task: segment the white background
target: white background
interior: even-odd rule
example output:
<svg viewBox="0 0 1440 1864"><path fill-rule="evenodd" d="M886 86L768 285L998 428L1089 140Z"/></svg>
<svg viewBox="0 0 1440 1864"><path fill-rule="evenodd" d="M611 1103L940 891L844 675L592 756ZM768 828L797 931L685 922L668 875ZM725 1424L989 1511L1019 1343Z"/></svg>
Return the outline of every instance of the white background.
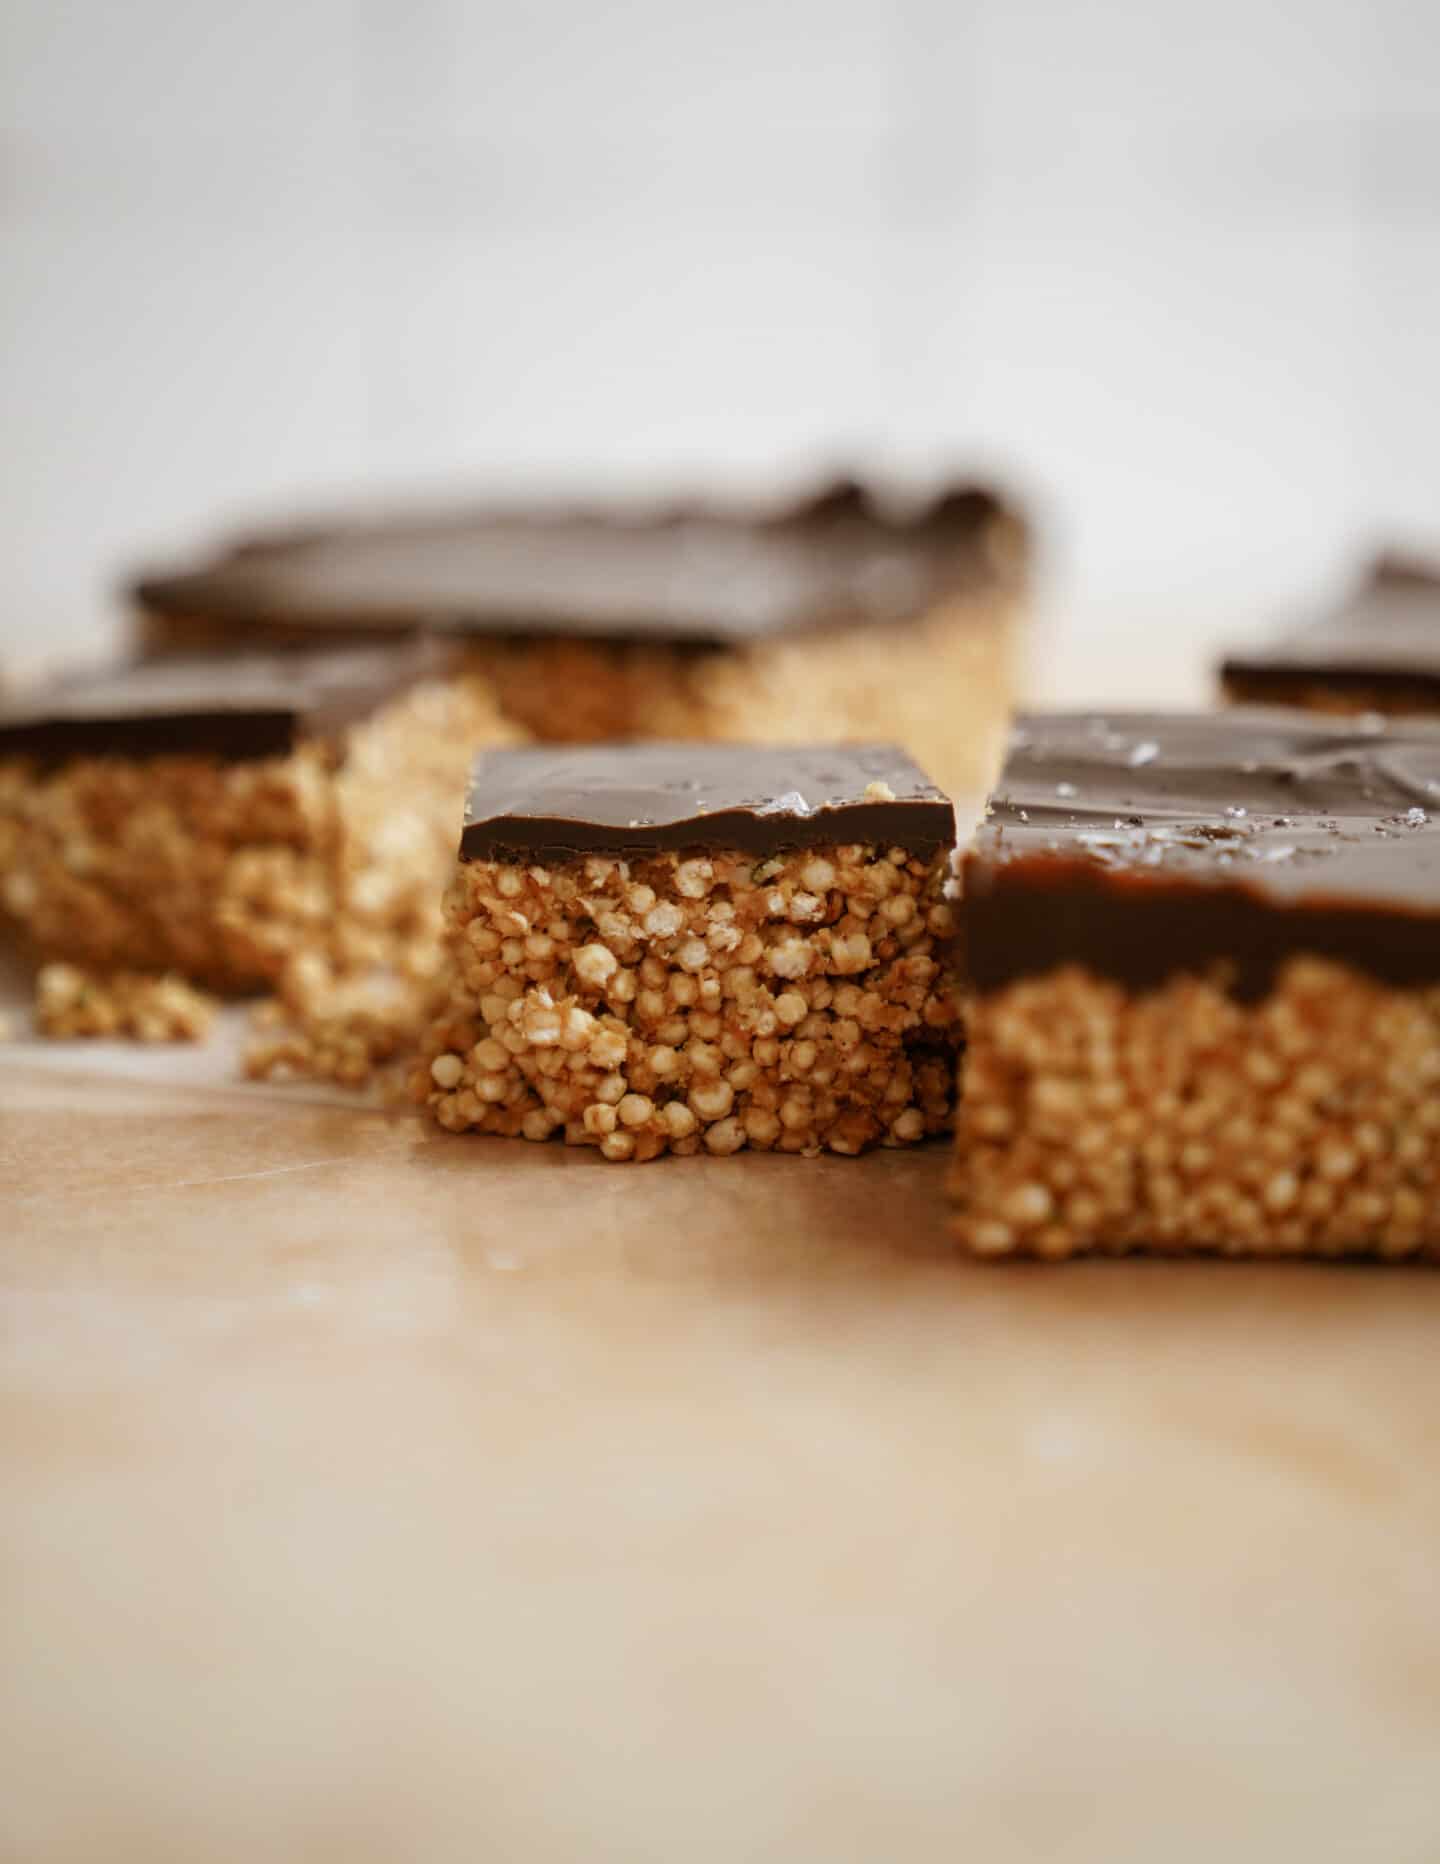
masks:
<svg viewBox="0 0 1440 1864"><path fill-rule="evenodd" d="M1080 699L1132 649L1141 684L1185 683L1204 642L1301 605L1381 533L1435 534L1440 239L1440 8L1431 0L975 0L790 0L540 0L0 0L0 653L9 663L102 642L115 627L117 573L228 523L360 487L472 484L781 480L836 459L873 458L922 472L954 459L997 470L1031 499L1048 538L1049 604L1063 629L1044 676Z"/></svg>

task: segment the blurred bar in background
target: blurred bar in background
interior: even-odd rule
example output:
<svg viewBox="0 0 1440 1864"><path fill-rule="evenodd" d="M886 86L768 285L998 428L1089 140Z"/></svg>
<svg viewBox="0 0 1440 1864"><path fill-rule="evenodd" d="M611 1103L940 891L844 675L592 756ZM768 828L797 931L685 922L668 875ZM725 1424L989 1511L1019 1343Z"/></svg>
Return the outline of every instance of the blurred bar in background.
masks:
<svg viewBox="0 0 1440 1864"><path fill-rule="evenodd" d="M501 504L357 515L248 535L179 573L142 575L132 586L142 650L230 649L434 630L465 641L465 677L485 684L501 717L539 741L657 738L769 741L900 741L943 786L966 795L982 790L1012 700L1028 564L1027 527L1015 508L990 489L960 480L919 495L843 479L789 505L674 499L658 509L610 500L565 506Z"/></svg>

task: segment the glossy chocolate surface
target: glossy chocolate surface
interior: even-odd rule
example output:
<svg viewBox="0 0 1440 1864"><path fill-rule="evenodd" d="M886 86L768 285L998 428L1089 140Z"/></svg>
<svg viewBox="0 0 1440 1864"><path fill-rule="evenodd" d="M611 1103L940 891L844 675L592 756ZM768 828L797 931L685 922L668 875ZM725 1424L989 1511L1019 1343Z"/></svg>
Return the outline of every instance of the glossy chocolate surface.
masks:
<svg viewBox="0 0 1440 1864"><path fill-rule="evenodd" d="M1174 971L1229 960L1242 995L1262 991L1277 962L1302 951L1337 957L1387 979L1409 982L1440 980L1440 729L1420 724L1346 728L1302 713L1237 709L1211 715L1038 715L1018 721L1001 778L966 863L966 916L971 974L982 989L1072 961L1136 985L1154 982Z"/></svg>
<svg viewBox="0 0 1440 1864"><path fill-rule="evenodd" d="M895 846L926 856L954 843L954 807L905 753L891 746L753 746L700 743L653 743L498 750L482 753L474 766L460 848L461 859L511 859L556 862L589 853L635 856L690 849L738 849L757 855L838 841Z"/></svg>
<svg viewBox="0 0 1440 1864"><path fill-rule="evenodd" d="M635 513L617 509L498 509L415 515L253 536L192 573L143 578L131 592L150 613L255 630L408 631L423 627L494 636L579 635L599 640L649 639L704 644L745 642L822 627L885 623L915 617L957 589L989 581L994 574L994 530L1004 509L993 495L975 487L953 487L910 516L892 515L861 484L845 481L790 509L772 514L694 506Z"/></svg>
<svg viewBox="0 0 1440 1864"><path fill-rule="evenodd" d="M420 679L441 671L454 656L430 642L401 643L288 654L186 655L74 673L0 704L0 757L24 756L50 765L80 757L148 758L163 755L195 755L237 762L286 755L304 738L327 739Z"/></svg>
<svg viewBox="0 0 1440 1864"><path fill-rule="evenodd" d="M1253 652L1228 656L1221 669L1227 688L1237 696L1260 703L1289 700L1327 691L1342 701L1351 696L1359 705L1371 701L1389 710L1440 710L1440 569L1413 559L1391 555L1379 558L1361 584L1332 612Z"/></svg>

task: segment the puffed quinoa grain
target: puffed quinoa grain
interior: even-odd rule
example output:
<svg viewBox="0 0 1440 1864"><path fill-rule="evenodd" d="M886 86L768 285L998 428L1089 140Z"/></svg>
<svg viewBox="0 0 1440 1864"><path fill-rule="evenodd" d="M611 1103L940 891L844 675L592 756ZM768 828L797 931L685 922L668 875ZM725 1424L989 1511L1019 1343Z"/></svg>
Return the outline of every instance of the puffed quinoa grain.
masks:
<svg viewBox="0 0 1440 1864"><path fill-rule="evenodd" d="M668 1134L675 1139L684 1139L695 1132L698 1124L695 1116L683 1102L671 1100L659 1108L659 1116Z"/></svg>
<svg viewBox="0 0 1440 1864"><path fill-rule="evenodd" d="M725 1156L736 1152L744 1147L747 1141L747 1134L739 1121L731 1116L709 1125L705 1133L705 1146L713 1155Z"/></svg>
<svg viewBox="0 0 1440 1864"><path fill-rule="evenodd" d="M608 947L599 943L592 943L582 947L574 956L574 966L575 974L581 983L592 989L602 989L608 980L619 967L619 961Z"/></svg>
<svg viewBox="0 0 1440 1864"><path fill-rule="evenodd" d="M655 1110L653 1102L642 1094L628 1093L620 1100L617 1111L619 1118L626 1127L640 1127L649 1124L653 1118Z"/></svg>

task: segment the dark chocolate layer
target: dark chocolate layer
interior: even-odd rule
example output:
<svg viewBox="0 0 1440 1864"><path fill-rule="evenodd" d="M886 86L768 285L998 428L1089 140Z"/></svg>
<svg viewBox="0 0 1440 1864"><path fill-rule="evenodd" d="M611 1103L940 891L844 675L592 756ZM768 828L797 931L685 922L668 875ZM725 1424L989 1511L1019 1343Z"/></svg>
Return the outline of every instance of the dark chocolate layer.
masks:
<svg viewBox="0 0 1440 1864"><path fill-rule="evenodd" d="M1039 715L1018 721L1002 777L965 866L967 938L972 978L982 990L1071 962L1139 986L1176 972L1228 960L1241 995L1262 992L1279 961L1300 951L1334 957L1394 982L1440 981L1440 730L1422 724L1347 730L1303 714L1240 710L1210 715Z"/></svg>
<svg viewBox="0 0 1440 1864"><path fill-rule="evenodd" d="M701 644L743 642L826 626L882 623L915 617L951 592L993 575L995 531L1004 509L993 495L977 488L953 488L911 517L890 516L865 488L847 481L780 515L685 506L643 515L617 509L485 510L422 514L251 537L192 573L142 578L131 593L151 613L235 628L402 632L427 627L498 636L565 634L601 640L650 639Z"/></svg>
<svg viewBox="0 0 1440 1864"><path fill-rule="evenodd" d="M1390 555L1378 559L1367 576L1336 611L1287 634L1264 648L1226 658L1221 670L1227 688L1234 696L1259 703L1300 701L1325 694L1394 711L1440 709L1440 571L1416 560Z"/></svg>
<svg viewBox="0 0 1440 1864"><path fill-rule="evenodd" d="M898 846L927 858L955 841L953 806L903 751L889 746L752 746L699 743L653 743L498 750L481 753L474 767L461 842L461 858L558 862L589 853L634 857L668 851L738 849L761 857L787 849L839 842Z"/></svg>
<svg viewBox="0 0 1440 1864"><path fill-rule="evenodd" d="M82 757L148 758L161 755L196 755L237 762L286 755L304 738L328 739L421 679L441 670L454 656L429 641L275 655L175 656L70 675L11 699L0 708L0 757L24 756L50 765Z"/></svg>

